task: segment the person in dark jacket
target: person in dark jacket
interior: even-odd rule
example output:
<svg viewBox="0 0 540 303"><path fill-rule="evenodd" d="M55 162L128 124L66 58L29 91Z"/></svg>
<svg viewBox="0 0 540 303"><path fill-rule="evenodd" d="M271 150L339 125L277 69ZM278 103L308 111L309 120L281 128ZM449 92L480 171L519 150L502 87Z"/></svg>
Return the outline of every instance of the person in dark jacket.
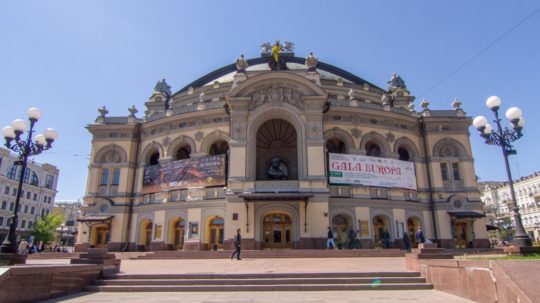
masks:
<svg viewBox="0 0 540 303"><path fill-rule="evenodd" d="M405 250L410 251L411 249L411 244L409 236L407 232L406 231L403 235L403 241Z"/></svg>
<svg viewBox="0 0 540 303"><path fill-rule="evenodd" d="M233 259L236 254L237 256L237 260L241 260L240 256L241 246L241 238L240 229L241 228L237 229L237 233L235 237L234 246L235 246L235 250L231 256L231 260Z"/></svg>
<svg viewBox="0 0 540 303"><path fill-rule="evenodd" d="M425 239L424 234L420 226L419 225L417 232L415 234L415 238L417 243L420 244L425 242Z"/></svg>
<svg viewBox="0 0 540 303"><path fill-rule="evenodd" d="M327 242L327 249L333 249L337 246L336 245L334 241L334 237L333 232L331 228L332 227L328 227Z"/></svg>

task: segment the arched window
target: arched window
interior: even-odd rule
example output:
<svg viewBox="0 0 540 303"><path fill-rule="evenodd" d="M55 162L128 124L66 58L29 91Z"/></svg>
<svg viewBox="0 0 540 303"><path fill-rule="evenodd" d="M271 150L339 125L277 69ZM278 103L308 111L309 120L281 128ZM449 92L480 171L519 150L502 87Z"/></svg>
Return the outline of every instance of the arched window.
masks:
<svg viewBox="0 0 540 303"><path fill-rule="evenodd" d="M326 142L326 147L329 153L345 154L347 153L347 149L345 143L341 140L338 138L334 137L329 139Z"/></svg>
<svg viewBox="0 0 540 303"><path fill-rule="evenodd" d="M23 182L31 185L38 186L38 178L35 172L34 172L30 169L27 167L24 174L23 178ZM7 172L6 176L10 179L15 180L19 180L22 169L17 166L12 166Z"/></svg>
<svg viewBox="0 0 540 303"><path fill-rule="evenodd" d="M147 165L158 165L159 163L159 161L160 155L158 151L155 151L150 157L148 162Z"/></svg>
<svg viewBox="0 0 540 303"><path fill-rule="evenodd" d="M175 160L181 160L190 158L191 148L188 144L184 144L186 145L182 145L176 152L175 156Z"/></svg>
<svg viewBox="0 0 540 303"><path fill-rule="evenodd" d="M406 148L400 147L398 150L399 160L405 161L409 161L410 160L410 156L409 152Z"/></svg>
<svg viewBox="0 0 540 303"><path fill-rule="evenodd" d="M371 141L370 141L366 143L366 155L369 156L376 157L380 157L381 155L381 148L375 143Z"/></svg>
<svg viewBox="0 0 540 303"><path fill-rule="evenodd" d="M210 155L216 155L227 154L229 148L228 143L224 140L218 140L211 145L209 152Z"/></svg>

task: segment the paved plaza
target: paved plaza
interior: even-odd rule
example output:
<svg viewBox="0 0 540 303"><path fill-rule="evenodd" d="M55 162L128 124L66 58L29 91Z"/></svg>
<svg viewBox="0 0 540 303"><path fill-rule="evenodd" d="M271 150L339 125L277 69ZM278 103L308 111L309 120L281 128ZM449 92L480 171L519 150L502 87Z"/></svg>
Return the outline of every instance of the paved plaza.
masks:
<svg viewBox="0 0 540 303"><path fill-rule="evenodd" d="M371 290L373 291L327 291L245 292L159 292L145 293L141 292L119 293L112 292L82 293L46 301L45 302L75 302L79 303L102 302L170 302L207 303L222 302L258 302L263 303L278 302L282 303L319 302L386 302L418 302L443 303L473 302L468 300L442 292L434 290L425 290L405 291L401 290L387 291ZM327 258L281 259L244 259L240 261L223 259L185 260L136 260L122 259L121 272L127 274L162 274L225 273L275 273L308 272L389 272L406 271L404 258ZM67 264L70 260L28 260L28 264Z"/></svg>

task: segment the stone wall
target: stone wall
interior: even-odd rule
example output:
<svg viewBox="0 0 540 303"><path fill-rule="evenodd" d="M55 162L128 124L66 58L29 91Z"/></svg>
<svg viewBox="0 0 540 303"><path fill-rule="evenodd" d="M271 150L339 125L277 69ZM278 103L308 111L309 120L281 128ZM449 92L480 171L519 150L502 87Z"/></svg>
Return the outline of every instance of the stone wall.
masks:
<svg viewBox="0 0 540 303"><path fill-rule="evenodd" d="M4 303L27 302L36 302L50 298L63 296L68 294L80 292L88 285L97 280L101 273L102 266L98 265L24 265L0 269L0 301Z"/></svg>
<svg viewBox="0 0 540 303"><path fill-rule="evenodd" d="M410 264L411 260L407 260L407 265L409 269L417 268L426 279L428 283L432 283L435 289L446 292L478 302L497 302L501 303L512 302L532 303L540 297L540 290L536 284L540 275L540 262L525 260L481 260L477 261L469 260L419 260L414 264Z"/></svg>

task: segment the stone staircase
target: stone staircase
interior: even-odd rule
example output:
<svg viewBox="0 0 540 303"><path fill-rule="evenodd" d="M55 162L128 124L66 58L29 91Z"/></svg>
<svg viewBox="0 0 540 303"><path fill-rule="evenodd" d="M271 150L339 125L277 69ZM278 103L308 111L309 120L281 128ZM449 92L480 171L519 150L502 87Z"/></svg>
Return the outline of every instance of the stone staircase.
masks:
<svg viewBox="0 0 540 303"><path fill-rule="evenodd" d="M332 258L379 257L404 257L407 251L396 249L366 249L344 250L315 250L303 249L301 250L242 250L242 258ZM144 255L137 256L130 259L225 259L230 258L232 251L225 251L222 250L218 251L162 251L150 252Z"/></svg>
<svg viewBox="0 0 540 303"><path fill-rule="evenodd" d="M427 283L418 272L382 272L348 273L267 273L245 274L142 274L135 275L123 274L108 276L94 282L94 284L87 287L86 291L99 292L210 292L243 291L332 291L355 290L409 290L432 289L433 285Z"/></svg>

